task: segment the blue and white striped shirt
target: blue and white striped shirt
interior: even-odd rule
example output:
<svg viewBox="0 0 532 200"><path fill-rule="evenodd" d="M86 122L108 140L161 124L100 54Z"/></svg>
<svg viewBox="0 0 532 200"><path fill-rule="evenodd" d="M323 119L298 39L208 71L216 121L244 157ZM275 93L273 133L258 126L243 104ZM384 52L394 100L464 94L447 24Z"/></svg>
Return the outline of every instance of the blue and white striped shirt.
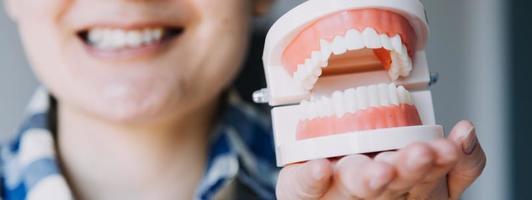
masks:
<svg viewBox="0 0 532 200"><path fill-rule="evenodd" d="M196 193L196 199L211 199L220 193L223 189L232 185L236 186L233 199L275 199L274 186L277 175L270 122L251 107L243 102L235 95L229 95L227 106L222 109L219 121L210 142L206 172ZM51 105L51 98L45 89L38 89L27 109L27 118L22 125L11 143L3 147L1 153L1 165L0 174L2 194L2 198L8 200L28 199L32 200L41 199L65 200L74 198L64 176L62 174L58 163L52 126L56 123L50 114L54 109Z"/></svg>

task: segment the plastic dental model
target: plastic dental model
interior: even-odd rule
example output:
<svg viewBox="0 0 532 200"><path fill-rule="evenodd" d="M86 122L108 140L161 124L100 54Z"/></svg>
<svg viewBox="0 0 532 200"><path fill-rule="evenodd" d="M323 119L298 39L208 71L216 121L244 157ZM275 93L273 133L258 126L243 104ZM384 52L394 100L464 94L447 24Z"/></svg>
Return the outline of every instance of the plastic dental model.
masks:
<svg viewBox="0 0 532 200"><path fill-rule="evenodd" d="M268 88L260 90L253 95L256 101L269 103L273 108L272 113L277 161L279 166L315 159L336 157L353 154L376 152L398 149L414 142L434 140L443 136L443 128L435 123L431 93L428 88L431 81L424 49L429 33L424 8L419 0L309 0L290 11L279 19L270 30L266 39L263 60Z"/></svg>

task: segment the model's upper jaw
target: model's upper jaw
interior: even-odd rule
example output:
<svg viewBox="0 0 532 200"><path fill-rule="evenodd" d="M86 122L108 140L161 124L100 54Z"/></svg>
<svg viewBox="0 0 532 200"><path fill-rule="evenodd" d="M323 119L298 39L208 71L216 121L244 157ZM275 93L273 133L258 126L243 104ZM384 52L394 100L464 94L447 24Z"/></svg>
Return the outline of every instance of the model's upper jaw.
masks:
<svg viewBox="0 0 532 200"><path fill-rule="evenodd" d="M166 41L169 41L179 36L185 28L176 26L154 25L148 26L139 26L131 28L124 28L109 26L95 26L81 30L77 32L78 37L87 45L95 49L103 51L114 51L131 49L140 48L153 45L160 44Z"/></svg>
<svg viewBox="0 0 532 200"><path fill-rule="evenodd" d="M283 65L301 87L307 90L311 90L321 76L351 73L376 70L387 70L390 77L393 81L408 76L412 70L412 62L416 44L415 32L406 19L400 15L390 11L375 9L356 10L344 11L320 19L305 27L288 45L283 54Z"/></svg>

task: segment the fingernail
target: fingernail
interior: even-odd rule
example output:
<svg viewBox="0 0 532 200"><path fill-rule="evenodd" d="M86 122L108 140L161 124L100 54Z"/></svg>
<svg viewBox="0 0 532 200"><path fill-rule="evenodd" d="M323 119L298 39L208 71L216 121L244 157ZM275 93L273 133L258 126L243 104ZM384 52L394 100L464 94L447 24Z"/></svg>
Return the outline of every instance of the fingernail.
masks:
<svg viewBox="0 0 532 200"><path fill-rule="evenodd" d="M478 145L478 141L475 132L475 127L472 127L468 130L467 135L463 136L466 138L460 141L462 141L462 149L463 153L467 155L471 155L474 151Z"/></svg>

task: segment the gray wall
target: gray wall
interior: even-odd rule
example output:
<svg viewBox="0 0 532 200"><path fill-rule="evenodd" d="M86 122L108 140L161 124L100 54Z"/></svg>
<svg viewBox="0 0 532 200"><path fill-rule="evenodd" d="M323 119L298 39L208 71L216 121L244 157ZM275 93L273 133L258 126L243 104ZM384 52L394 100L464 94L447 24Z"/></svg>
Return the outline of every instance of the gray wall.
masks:
<svg viewBox="0 0 532 200"><path fill-rule="evenodd" d="M37 83L32 75L25 58L17 34L16 26L5 16L3 1L0 1L0 141L2 141L10 134L14 131L22 117L24 108L27 103L30 96Z"/></svg>
<svg viewBox="0 0 532 200"><path fill-rule="evenodd" d="M469 1L457 0L426 0L424 2L429 16L432 34L428 48L428 57L432 71L441 73L441 81L432 88L437 118L449 130L454 123L461 119L471 119L476 122L481 141L485 146L489 161L486 172L467 194L466 199L480 199L491 200L508 199L509 186L508 147L508 131L506 123L507 111L506 87L505 83L507 79L505 68L506 63L503 28L505 17L504 1L490 0L473 0ZM25 60L16 33L16 27L5 17L1 6L0 13L0 128L1 138L5 138L16 126L22 115L22 111L36 84ZM302 1L298 0L280 0L272 15L259 21L264 28L274 19Z"/></svg>

